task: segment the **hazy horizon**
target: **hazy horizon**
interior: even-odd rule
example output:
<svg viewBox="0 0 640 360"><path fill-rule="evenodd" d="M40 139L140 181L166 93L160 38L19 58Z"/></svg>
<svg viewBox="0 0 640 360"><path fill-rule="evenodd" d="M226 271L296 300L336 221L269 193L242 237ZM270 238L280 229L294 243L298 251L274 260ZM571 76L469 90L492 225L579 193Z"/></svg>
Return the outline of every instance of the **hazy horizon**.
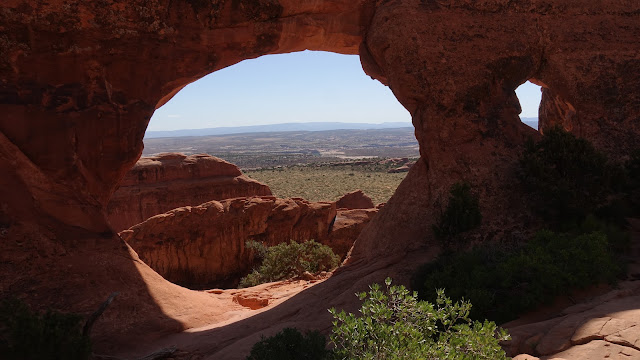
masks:
<svg viewBox="0 0 640 360"><path fill-rule="evenodd" d="M389 122L411 124L411 115L397 100L389 88L364 73L358 56L312 51L263 56L256 59L246 60L208 75L188 85L154 113L147 130L154 131L188 130L290 123L304 123L327 122L378 124ZM527 82L516 91L522 106L522 117L537 117L540 100L540 88Z"/></svg>
<svg viewBox="0 0 640 360"><path fill-rule="evenodd" d="M413 124L409 122L385 122L376 124L372 123L354 123L332 122L309 122L307 123L285 123L256 125L236 126L238 127L229 126L206 128L147 131L145 134L145 139L160 138L183 137L191 137L221 135L245 134L258 133L285 132L294 132L307 131L312 132L336 130L370 130L395 129L413 127ZM533 128L537 129L538 118L521 118L522 121Z"/></svg>

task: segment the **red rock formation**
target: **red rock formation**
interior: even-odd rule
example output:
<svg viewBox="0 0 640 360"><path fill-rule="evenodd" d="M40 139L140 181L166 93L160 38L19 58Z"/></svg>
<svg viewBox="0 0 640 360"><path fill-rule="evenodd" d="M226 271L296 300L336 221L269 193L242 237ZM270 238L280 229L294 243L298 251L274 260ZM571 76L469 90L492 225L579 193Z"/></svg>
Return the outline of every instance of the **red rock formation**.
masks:
<svg viewBox="0 0 640 360"><path fill-rule="evenodd" d="M339 199L336 203L337 208L342 209L367 209L374 208L374 205L370 197L369 197L361 190L356 190L352 192L347 194L346 194Z"/></svg>
<svg viewBox="0 0 640 360"><path fill-rule="evenodd" d="M195 207L183 207L153 217L121 233L122 238L134 248L143 261L165 278L177 284L192 288L236 287L240 278L250 272L252 264L252 251L245 247L246 240L256 240L270 246L291 240L300 242L312 239L331 246L338 255L344 257L362 229L377 210L356 210L336 212L336 203L311 203L302 199L277 199L273 197L252 197L209 202Z"/></svg>
<svg viewBox="0 0 640 360"><path fill-rule="evenodd" d="M234 165L212 156L204 154L187 156L182 154L167 153L152 157L141 158L127 174L112 197L107 208L108 220L114 230L121 231L141 222L152 216L180 207L198 205L208 201L239 197L258 196L270 196L271 192L268 186L247 177Z"/></svg>
<svg viewBox="0 0 640 360"><path fill-rule="evenodd" d="M366 209L354 209L350 210L338 209L337 214L330 233L326 239L321 240L322 243L331 247L335 253L339 255L343 258L349 252L357 238L365 227L373 218L378 213L378 209L372 208Z"/></svg>
<svg viewBox="0 0 640 360"><path fill-rule="evenodd" d="M640 300L640 284L636 281L620 283L620 288L562 310L559 315L548 320L517 326L508 327L513 339L508 344L507 349L512 355L523 353L557 359L594 359L617 358L640 358L640 351L637 346L640 339L640 310L637 305Z"/></svg>
<svg viewBox="0 0 640 360"><path fill-rule="evenodd" d="M411 170L392 198L381 211L377 221L364 231L354 249L353 256L373 259L384 253L405 252L418 244L413 239L424 238L438 214L434 205L439 198L445 198L450 185L459 181L469 181L479 192L484 224L511 229L531 220L518 189L511 185L517 182L514 172L525 139L537 134L519 121L520 108L514 89L529 79L553 91L547 99L561 99L575 108L575 113L558 111L572 116L572 120L541 121L542 124L573 123L570 130L595 142L600 148L624 154L634 147L640 132L640 104L636 90L640 85L640 75L625 78L621 69L640 69L640 63L628 45L631 38L640 34L636 11L640 10L640 4L628 5L613 1L597 4L584 0L565 2L543 1L512 2L493 0L476 2L456 0L420 2L406 1L378 4L360 52L365 72L389 85L398 99L411 113L422 158ZM618 20L603 23L610 15Z"/></svg>
<svg viewBox="0 0 640 360"><path fill-rule="evenodd" d="M52 0L45 2L7 0L0 3L0 151L0 214L6 234L0 246L1 293L22 294L31 302L76 311L88 311L97 306L111 291L119 290L126 301L115 305L95 335L98 348L116 344L147 344L140 339L203 324L208 300L201 297L197 307L184 300L194 294L160 279L114 236L105 216L105 206L119 181L140 156L144 131L152 112L187 84L211 72L256 56L308 49L359 54L366 73L388 85L412 116L422 157L372 223L363 230L352 251L349 269L262 315L258 321L200 332L197 336L209 358L241 358L260 332L285 319L289 325L326 326L328 314L316 311L322 306L353 304L352 293L391 274L408 274L402 267L428 260L437 250L428 234L437 214L433 204L446 193L452 183L467 179L479 192L484 222L495 227L522 225L527 217L512 171L525 138L536 133L518 121L520 109L513 89L529 79L545 87L541 125L561 124L592 141L600 148L619 155L628 154L640 137L640 20L639 1L545 0L397 0L393 1L307 0L178 0L86 1Z"/></svg>

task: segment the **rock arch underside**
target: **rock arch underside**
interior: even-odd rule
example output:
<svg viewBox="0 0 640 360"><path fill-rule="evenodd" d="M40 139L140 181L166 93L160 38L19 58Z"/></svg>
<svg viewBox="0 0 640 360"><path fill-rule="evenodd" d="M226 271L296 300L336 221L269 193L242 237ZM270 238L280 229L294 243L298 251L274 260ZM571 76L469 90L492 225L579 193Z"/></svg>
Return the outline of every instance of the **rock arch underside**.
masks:
<svg viewBox="0 0 640 360"><path fill-rule="evenodd" d="M227 0L58 0L40 1L2 0L0 10L0 292L20 296L35 305L89 314L114 290L121 293L96 325L93 334L96 349L106 353L141 353L159 337L204 325L220 311L206 294L171 285L138 259L136 253L109 228L104 209L119 181L142 154L144 131L153 112L184 86L209 73L252 57L310 49L360 55L365 73L387 85L411 114L422 157L384 208L358 238L347 262L334 276L278 306L237 323L229 319L209 329L186 334L192 349L209 358L241 358L261 333L272 333L284 326L328 329L327 306L355 309L354 293L387 276L406 280L416 265L433 257L438 250L430 234L437 203L452 183L467 179L480 193L484 218L483 235L516 236L529 218L514 182L513 166L526 138L538 134L519 121L520 106L513 90L529 79L543 87L540 129L559 124L613 155L623 157L639 142L640 122L640 2L633 0Z"/></svg>

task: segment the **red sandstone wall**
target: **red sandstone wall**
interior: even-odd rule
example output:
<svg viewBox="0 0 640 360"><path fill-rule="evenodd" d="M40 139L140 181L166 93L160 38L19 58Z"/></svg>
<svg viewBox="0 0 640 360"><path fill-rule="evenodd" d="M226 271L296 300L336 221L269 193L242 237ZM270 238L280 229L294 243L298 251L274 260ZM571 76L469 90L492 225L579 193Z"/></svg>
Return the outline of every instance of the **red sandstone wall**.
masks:
<svg viewBox="0 0 640 360"><path fill-rule="evenodd" d="M146 263L168 280L181 285L193 288L234 287L240 278L250 272L252 264L251 251L245 248L246 240L256 240L270 246L291 240L298 241L314 240L331 246L337 254L344 257L362 229L376 213L377 209L336 211L336 204L331 202L311 203L302 199L277 199L273 197L252 197L209 202L198 206L179 208L151 218L121 233L122 238L127 241Z"/></svg>
<svg viewBox="0 0 640 360"><path fill-rule="evenodd" d="M114 230L120 231L142 222L152 216L183 206L195 206L211 200L219 200L238 197L269 196L271 192L268 186L242 175L241 171L234 165L206 154L186 156L181 154L164 154L154 157L141 158L125 176L108 204L107 213L109 221Z"/></svg>

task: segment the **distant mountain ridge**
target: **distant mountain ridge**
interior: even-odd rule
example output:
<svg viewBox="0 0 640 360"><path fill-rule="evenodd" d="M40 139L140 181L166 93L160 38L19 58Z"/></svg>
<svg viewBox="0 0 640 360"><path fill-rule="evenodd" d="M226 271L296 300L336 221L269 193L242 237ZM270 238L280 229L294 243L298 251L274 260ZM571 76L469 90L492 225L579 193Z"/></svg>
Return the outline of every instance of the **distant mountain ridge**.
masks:
<svg viewBox="0 0 640 360"><path fill-rule="evenodd" d="M202 136L239 134L248 133L273 132L294 131L319 131L348 129L353 130L384 129L412 127L411 122L387 122L378 124L362 123L321 122L315 122L311 123L288 123L232 127L222 127L199 129L189 129L166 131L147 131L145 135L145 139L171 137Z"/></svg>
<svg viewBox="0 0 640 360"><path fill-rule="evenodd" d="M386 122L378 124L366 123L319 122L314 122L310 123L286 123L261 125L230 127L221 127L198 129L187 129L164 131L147 131L144 139L197 136L225 135L251 133L276 132L299 131L317 131L340 130L365 130L386 129L412 127L413 125L409 122ZM538 118L522 117L522 122L536 129L538 126Z"/></svg>
<svg viewBox="0 0 640 360"><path fill-rule="evenodd" d="M537 117L533 118L525 117L521 117L521 121L527 125L537 130L538 128L538 124L539 120Z"/></svg>

